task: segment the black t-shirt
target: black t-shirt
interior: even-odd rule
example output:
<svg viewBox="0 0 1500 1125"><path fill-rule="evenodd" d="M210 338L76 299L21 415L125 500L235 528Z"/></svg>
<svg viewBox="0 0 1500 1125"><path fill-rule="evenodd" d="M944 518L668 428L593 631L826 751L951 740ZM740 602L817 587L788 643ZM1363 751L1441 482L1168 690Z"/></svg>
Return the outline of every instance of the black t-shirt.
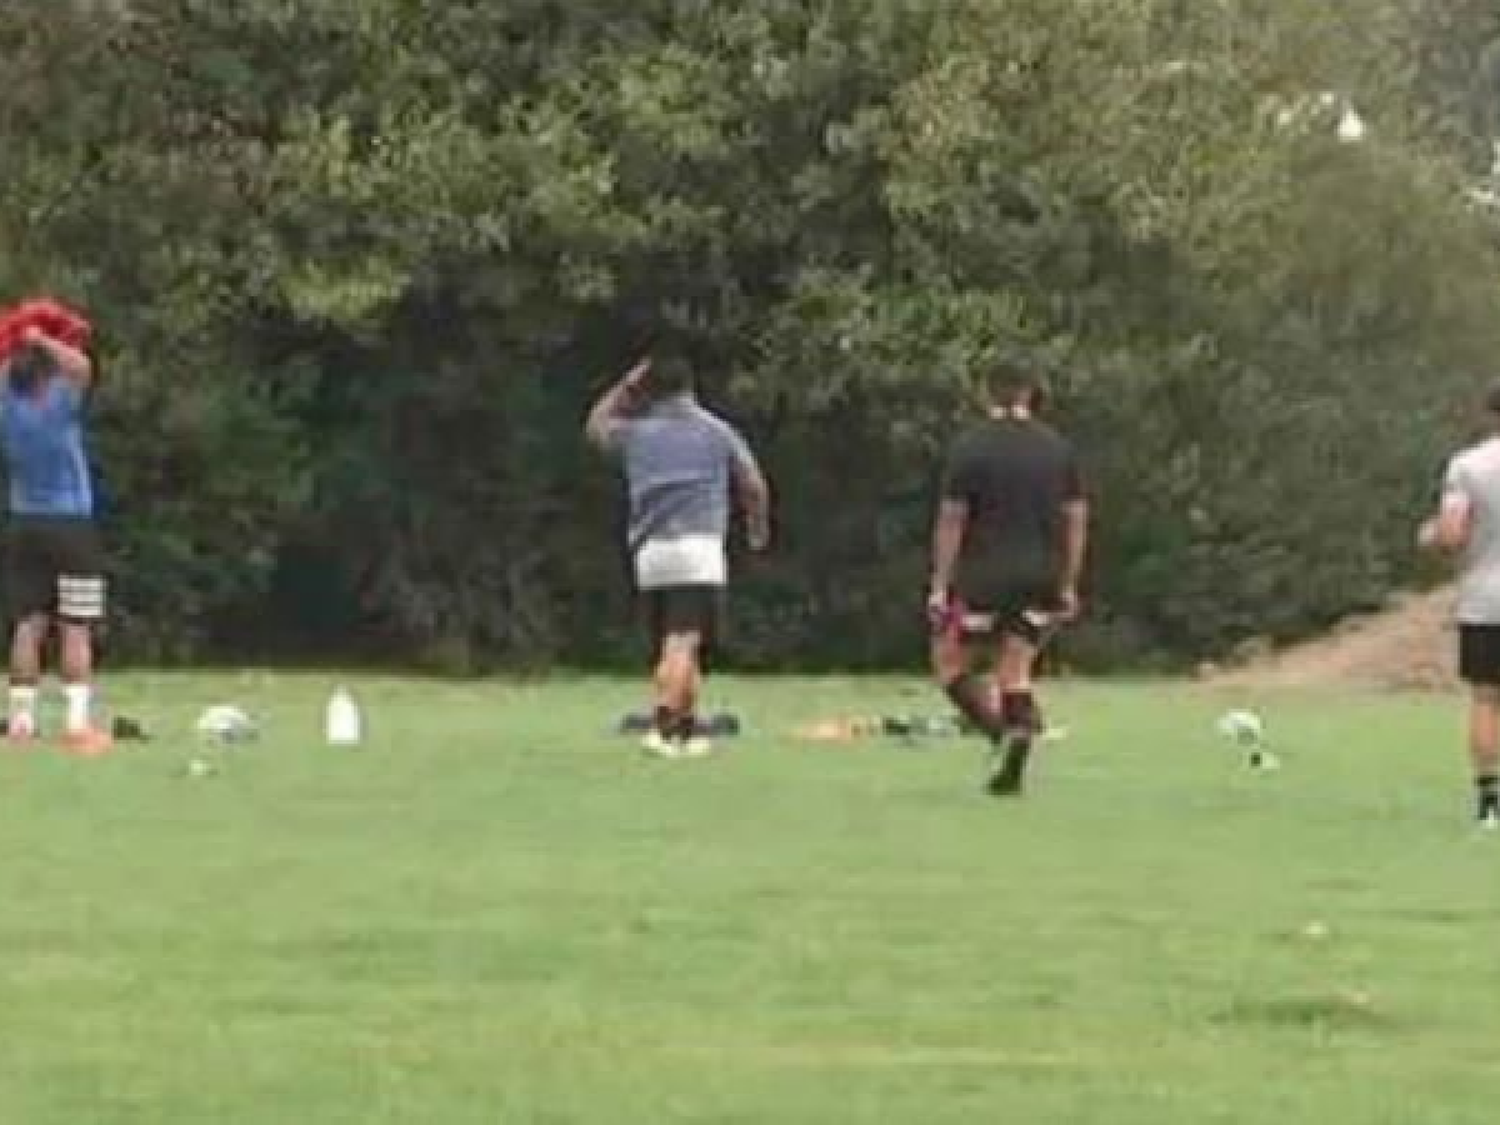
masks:
<svg viewBox="0 0 1500 1125"><path fill-rule="evenodd" d="M1085 496L1077 455L1070 443L1046 425L1034 419L990 419L970 430L955 442L949 454L942 489L943 499L967 503L969 516L955 576L956 590L969 601L980 601L1021 589L1054 593L1063 574L1063 506Z"/></svg>

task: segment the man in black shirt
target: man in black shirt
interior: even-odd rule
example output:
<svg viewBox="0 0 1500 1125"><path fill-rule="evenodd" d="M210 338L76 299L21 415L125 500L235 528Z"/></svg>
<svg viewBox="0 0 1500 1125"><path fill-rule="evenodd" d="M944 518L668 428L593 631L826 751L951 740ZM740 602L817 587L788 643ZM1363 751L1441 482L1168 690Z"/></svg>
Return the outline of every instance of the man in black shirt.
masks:
<svg viewBox="0 0 1500 1125"><path fill-rule="evenodd" d="M1032 379L1007 379L997 388L988 418L958 438L948 456L934 535L928 603L934 674L958 710L1002 752L1002 760L987 789L996 796L1020 794L1032 742L1043 726L1032 685L1033 663L1053 628L1077 616L1089 511L1073 446L1038 418L1044 397L1041 385ZM978 660L989 655L995 659L993 683L977 672Z"/></svg>

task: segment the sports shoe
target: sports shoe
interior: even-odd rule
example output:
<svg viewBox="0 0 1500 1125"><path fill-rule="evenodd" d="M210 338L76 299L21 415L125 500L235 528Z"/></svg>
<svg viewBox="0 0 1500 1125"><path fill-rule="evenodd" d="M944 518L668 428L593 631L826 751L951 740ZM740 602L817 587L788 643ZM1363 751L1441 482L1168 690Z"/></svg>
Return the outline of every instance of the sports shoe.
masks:
<svg viewBox="0 0 1500 1125"><path fill-rule="evenodd" d="M713 744L707 737L695 735L682 742L678 752L681 757L696 758L710 756L713 750Z"/></svg>
<svg viewBox="0 0 1500 1125"><path fill-rule="evenodd" d="M645 735L641 742L641 747L643 751L652 756L664 758L676 758L682 755L681 746L672 740L665 737L660 731L653 729Z"/></svg>
<svg viewBox="0 0 1500 1125"><path fill-rule="evenodd" d="M108 753L113 749L114 741L109 732L96 727L90 726L65 734L62 741L62 747L65 752L82 757L97 757Z"/></svg>
<svg viewBox="0 0 1500 1125"><path fill-rule="evenodd" d="M1484 831L1495 831L1500 830L1500 804L1489 801L1482 801L1476 817L1476 823L1478 828Z"/></svg>
<svg viewBox="0 0 1500 1125"><path fill-rule="evenodd" d="M1013 735L1005 745L1000 766L985 786L989 794L999 797L1020 796L1024 787L1024 776L1032 745L1030 735Z"/></svg>

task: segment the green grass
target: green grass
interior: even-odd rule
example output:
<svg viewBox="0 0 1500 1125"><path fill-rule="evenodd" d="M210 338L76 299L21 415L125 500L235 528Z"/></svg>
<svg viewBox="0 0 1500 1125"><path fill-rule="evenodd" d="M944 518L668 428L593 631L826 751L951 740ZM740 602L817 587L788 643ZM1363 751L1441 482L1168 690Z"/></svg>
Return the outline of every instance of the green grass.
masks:
<svg viewBox="0 0 1500 1125"><path fill-rule="evenodd" d="M1029 799L1004 806L977 795L981 761L971 746L816 748L785 735L801 719L844 712L940 709L934 696L910 682L860 680L726 681L713 694L745 715L753 733L715 761L649 763L605 729L640 693L618 680L517 687L371 679L357 685L374 729L367 749L335 752L316 738L326 679L252 676L121 678L113 701L157 729L157 742L93 763L34 753L0 761L0 1121L8 1125L119 1123L906 1123L1488 1123L1500 1029L1500 846L1470 832L1454 699L1287 696L1257 699L1286 758L1281 775L1251 776L1211 734L1212 717L1232 700L1189 687L1120 685L1061 689L1053 708L1073 732L1040 762ZM184 779L191 718L203 704L240 701L262 718L267 736L210 779Z"/></svg>

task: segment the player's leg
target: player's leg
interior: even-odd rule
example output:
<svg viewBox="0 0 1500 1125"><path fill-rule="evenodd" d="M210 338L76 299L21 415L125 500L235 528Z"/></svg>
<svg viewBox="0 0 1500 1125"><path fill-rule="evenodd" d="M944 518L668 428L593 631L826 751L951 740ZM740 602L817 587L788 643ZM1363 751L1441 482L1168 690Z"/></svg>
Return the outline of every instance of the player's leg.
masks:
<svg viewBox="0 0 1500 1125"><path fill-rule="evenodd" d="M692 733L695 702L700 677L699 656L703 637L692 591L683 588L667 587L643 592L654 654L653 683L654 692L652 728L643 744L646 750L664 756L678 756Z"/></svg>
<svg viewBox="0 0 1500 1125"><path fill-rule="evenodd" d="M1026 591L1001 614L1000 634L995 663L995 686L1003 728L1004 751L1001 764L988 787L997 796L1017 795L1021 792L1034 741L1044 728L1041 708L1037 698L1034 676L1036 662L1050 635L1052 620L1047 611L1038 608L1044 598L1036 591Z"/></svg>
<svg viewBox="0 0 1500 1125"><path fill-rule="evenodd" d="M970 611L961 603L956 601L941 620L932 622L929 651L933 676L959 713L974 727L993 741L1003 736L1003 723L992 692L984 676L978 671L975 638L984 636L984 630L978 627L987 619Z"/></svg>
<svg viewBox="0 0 1500 1125"><path fill-rule="evenodd" d="M722 589L712 585L685 585L665 591L662 606L662 670L664 721L669 722L668 735L680 750L694 754L706 753L709 748L706 742L695 737L698 729L698 703L704 676L703 663L716 635Z"/></svg>
<svg viewBox="0 0 1500 1125"><path fill-rule="evenodd" d="M668 636L665 626L665 591L649 589L642 591L640 596L651 644L652 659L653 713L651 728L643 740L643 748L649 752L666 755L674 751L671 741L674 726L672 664L667 644Z"/></svg>
<svg viewBox="0 0 1500 1125"><path fill-rule="evenodd" d="M57 616L60 633L60 659L65 701L65 744L82 755L101 753L111 748L109 736L94 720L95 662L95 634L104 622L106 606L106 583L97 536L92 526L81 525L59 532L60 573L57 582Z"/></svg>
<svg viewBox="0 0 1500 1125"><path fill-rule="evenodd" d="M32 614L18 620L13 628L9 670L9 702L7 734L15 742L27 742L37 736L37 707L42 668L42 652L50 620L44 614Z"/></svg>
<svg viewBox="0 0 1500 1125"><path fill-rule="evenodd" d="M991 793L1001 796L1015 795L1021 792L1034 740L1041 728L1041 712L1036 698L1033 671L1040 648L1039 639L1033 635L1008 629L999 638L995 662L995 691L998 696L1002 731L1003 754L1000 766L988 785Z"/></svg>
<svg viewBox="0 0 1500 1125"><path fill-rule="evenodd" d="M1478 821L1488 827L1500 827L1500 626L1462 625L1459 632L1459 656L1460 674L1470 687L1468 744L1475 782Z"/></svg>
<svg viewBox="0 0 1500 1125"><path fill-rule="evenodd" d="M663 648L664 690L662 697L667 736L681 753L689 749L697 729L697 700L701 680L700 657L703 639L701 632L693 628L681 627L668 632Z"/></svg>
<svg viewBox="0 0 1500 1125"><path fill-rule="evenodd" d="M1478 820L1487 827L1500 828L1500 684L1476 684L1471 686L1469 734L1470 751L1476 787Z"/></svg>
<svg viewBox="0 0 1500 1125"><path fill-rule="evenodd" d="M691 756L702 756L711 752L712 744L706 736L700 735L699 708L707 672L706 667L717 645L722 620L724 588L716 585L700 585L681 592L681 615L677 622L679 635L684 638L684 660L686 665L683 696L684 710L679 722L678 734L685 753Z"/></svg>
<svg viewBox="0 0 1500 1125"><path fill-rule="evenodd" d="M37 702L43 667L43 649L47 637L55 595L55 577L37 539L37 529L19 521L11 528L6 544L6 579L9 612L13 625L9 666L9 705L7 731L10 739L24 743L34 738L37 732Z"/></svg>

